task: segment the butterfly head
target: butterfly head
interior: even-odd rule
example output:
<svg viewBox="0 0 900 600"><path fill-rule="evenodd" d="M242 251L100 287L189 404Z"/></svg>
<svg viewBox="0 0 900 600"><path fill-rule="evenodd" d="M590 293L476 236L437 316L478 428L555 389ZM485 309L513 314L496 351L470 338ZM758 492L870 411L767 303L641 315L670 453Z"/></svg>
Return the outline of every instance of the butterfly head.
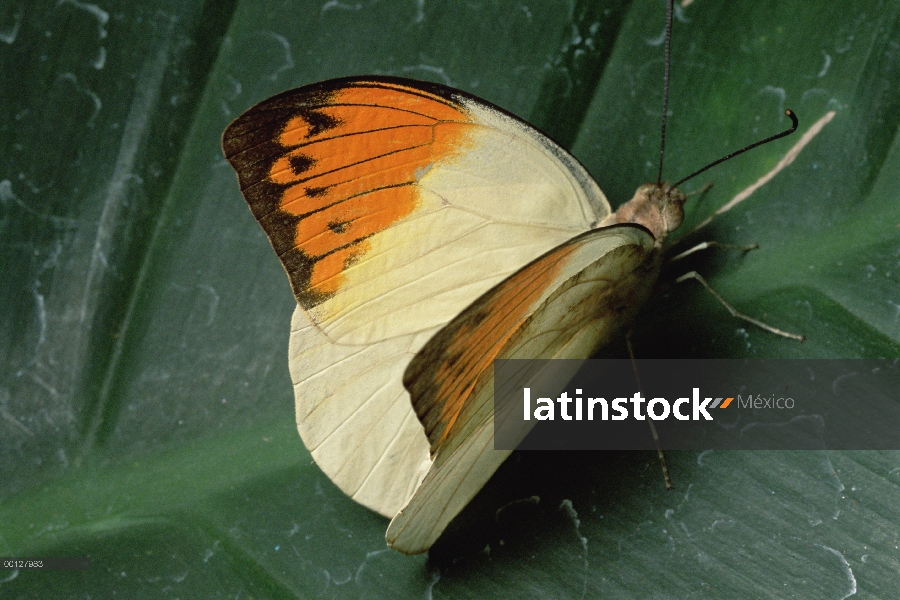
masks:
<svg viewBox="0 0 900 600"><path fill-rule="evenodd" d="M668 233L676 229L681 225L684 215L683 206L687 197L679 190L665 182L660 185L651 183L644 184L639 187L631 200L619 207L616 213L616 223L634 223L644 226L653 234L657 245L661 245Z"/></svg>

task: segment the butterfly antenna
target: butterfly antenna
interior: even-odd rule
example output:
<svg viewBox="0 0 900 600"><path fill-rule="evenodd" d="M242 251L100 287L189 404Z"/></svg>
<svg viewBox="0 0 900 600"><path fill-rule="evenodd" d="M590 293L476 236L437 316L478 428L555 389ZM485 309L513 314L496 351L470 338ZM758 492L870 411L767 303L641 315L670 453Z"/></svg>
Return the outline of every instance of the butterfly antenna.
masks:
<svg viewBox="0 0 900 600"><path fill-rule="evenodd" d="M713 162L698 170L674 184L672 187L677 187L689 180L711 168L721 163L756 147L786 136L791 134L798 128L799 120L793 111L786 109L785 114L792 120L792 126L788 129L782 132L751 144L741 149L731 153Z"/></svg>
<svg viewBox="0 0 900 600"><path fill-rule="evenodd" d="M662 177L666 135L667 111L669 91L670 69L670 60L671 38L673 15L673 4L674 0L668 0L667 5L664 45L664 78L663 99L660 156L657 183L658 187L662 187Z"/></svg>

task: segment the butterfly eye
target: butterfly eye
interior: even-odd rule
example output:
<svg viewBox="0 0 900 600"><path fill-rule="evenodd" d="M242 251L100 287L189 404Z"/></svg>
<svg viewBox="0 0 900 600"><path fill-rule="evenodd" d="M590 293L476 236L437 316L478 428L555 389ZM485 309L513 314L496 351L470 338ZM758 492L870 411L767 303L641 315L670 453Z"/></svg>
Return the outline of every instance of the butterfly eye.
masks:
<svg viewBox="0 0 900 600"><path fill-rule="evenodd" d="M672 232L680 226L684 218L684 204L686 200L686 195L676 188L672 187L667 191L666 196L667 201L663 209L663 217L666 223L667 232Z"/></svg>

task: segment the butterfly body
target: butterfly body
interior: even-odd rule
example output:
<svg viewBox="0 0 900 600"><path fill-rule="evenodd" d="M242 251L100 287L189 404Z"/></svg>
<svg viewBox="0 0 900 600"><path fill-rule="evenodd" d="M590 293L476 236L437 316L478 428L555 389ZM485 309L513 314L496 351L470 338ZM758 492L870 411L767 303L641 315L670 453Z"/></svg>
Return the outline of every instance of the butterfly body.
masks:
<svg viewBox="0 0 900 600"><path fill-rule="evenodd" d="M252 107L225 130L224 153L237 172L243 194L284 265L298 303L291 325L290 360L300 434L319 466L348 496L392 519L387 543L408 554L426 550L509 454L493 449L493 360L504 358L585 358L620 334L652 291L659 272L665 235L681 223L684 195L666 185L647 184L614 213L594 180L573 157L532 127L484 101L443 86L395 78L369 77L334 80L286 92Z"/></svg>

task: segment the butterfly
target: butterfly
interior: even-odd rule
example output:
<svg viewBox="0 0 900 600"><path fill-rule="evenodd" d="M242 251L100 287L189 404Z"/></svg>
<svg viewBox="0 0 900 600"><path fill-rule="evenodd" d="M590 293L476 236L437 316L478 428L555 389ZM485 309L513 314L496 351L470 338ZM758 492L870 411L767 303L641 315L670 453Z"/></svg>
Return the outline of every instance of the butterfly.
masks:
<svg viewBox="0 0 900 600"><path fill-rule="evenodd" d="M370 76L335 79L283 92L252 107L229 125L223 136L223 152L237 174L242 193L285 268L298 304L292 318L289 355L299 433L317 464L336 485L356 501L392 519L385 537L391 547L409 554L426 551L510 453L493 449L493 360L511 358L585 358L623 333L653 290L661 267L665 237L682 223L685 194L665 183L641 185L632 199L613 211L599 186L573 156L527 123L482 99L442 85L392 77Z"/></svg>

